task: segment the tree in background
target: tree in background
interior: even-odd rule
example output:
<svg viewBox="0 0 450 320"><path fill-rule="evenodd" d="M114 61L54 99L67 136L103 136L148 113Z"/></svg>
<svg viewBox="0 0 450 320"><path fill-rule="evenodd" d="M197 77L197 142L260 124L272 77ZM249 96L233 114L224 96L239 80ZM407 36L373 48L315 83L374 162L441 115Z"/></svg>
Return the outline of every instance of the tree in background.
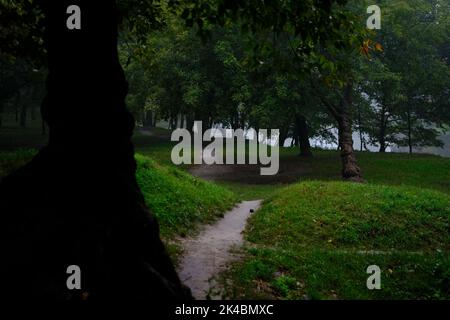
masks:
<svg viewBox="0 0 450 320"><path fill-rule="evenodd" d="M436 138L444 132L449 123L449 95L450 71L448 59L448 43L450 43L450 23L448 19L449 3L445 1L435 1L415 0L413 1L388 1L380 4L383 8L383 28L376 32L374 39L384 46L383 52L372 56L361 67L362 86L361 91L369 102L364 126L372 144L378 145L381 153L390 145L408 146L411 154L414 146L442 146L442 141Z"/></svg>

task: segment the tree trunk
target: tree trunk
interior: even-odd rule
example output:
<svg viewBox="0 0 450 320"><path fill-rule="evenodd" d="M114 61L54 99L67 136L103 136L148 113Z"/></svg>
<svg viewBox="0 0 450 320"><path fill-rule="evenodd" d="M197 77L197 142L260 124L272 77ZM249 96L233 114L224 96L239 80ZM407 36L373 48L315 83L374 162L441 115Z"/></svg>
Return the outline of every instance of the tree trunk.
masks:
<svg viewBox="0 0 450 320"><path fill-rule="evenodd" d="M46 135L46 124L44 120L42 118L41 120L41 135Z"/></svg>
<svg viewBox="0 0 450 320"><path fill-rule="evenodd" d="M412 136L412 132L411 115L409 109L407 113L408 131L408 138L409 154L411 154L413 153Z"/></svg>
<svg viewBox="0 0 450 320"><path fill-rule="evenodd" d="M190 298L189 291L183 288L160 239L157 221L148 210L135 178L136 166L131 138L135 121L124 105L128 87L117 54L117 9L114 1L41 0L46 21L45 41L48 57L47 93L42 105L42 116L49 126L49 142L29 164L2 180L0 187L0 210L3 220L0 232L3 238L2 261L6 266L8 277L3 278L2 287L11 299L42 299L145 300ZM81 30L66 29L67 8L77 2L81 9ZM81 268L81 290L69 290L66 283L68 279L67 268L73 264ZM102 137L108 132L108 140Z"/></svg>
<svg viewBox="0 0 450 320"><path fill-rule="evenodd" d="M358 114L358 130L360 142L360 150L362 153L363 149L364 142L363 140L362 123L361 109L359 103L357 108Z"/></svg>
<svg viewBox="0 0 450 320"><path fill-rule="evenodd" d="M151 126L156 127L157 121L158 116L157 118L157 113L156 111L153 117L153 125Z"/></svg>
<svg viewBox="0 0 450 320"><path fill-rule="evenodd" d="M287 138L288 133L288 129L284 128L283 127L280 131L279 136L279 147L284 147L284 143Z"/></svg>
<svg viewBox="0 0 450 320"><path fill-rule="evenodd" d="M379 142L380 146L379 151L380 153L384 153L386 150L386 142L385 138L386 134L386 116L384 107L382 107L381 114L380 122L379 137Z"/></svg>
<svg viewBox="0 0 450 320"><path fill-rule="evenodd" d="M19 111L20 107L19 109L20 94L18 93L16 93L15 98L15 104L14 102L15 109L15 122L18 123L19 123Z"/></svg>
<svg viewBox="0 0 450 320"><path fill-rule="evenodd" d="M306 120L306 119L303 115L299 114L300 115L296 115L295 119L296 123L295 124L297 128L299 145L300 149L300 156L307 157L312 157L312 153L310 144L309 139L309 133L308 126Z"/></svg>
<svg viewBox="0 0 450 320"><path fill-rule="evenodd" d="M185 128L185 115L183 114L182 113L181 118L180 128Z"/></svg>
<svg viewBox="0 0 450 320"><path fill-rule="evenodd" d="M341 152L342 166L342 177L346 180L357 182L363 182L361 171L357 163L353 148L352 129L351 125L350 110L352 103L352 82L348 81L345 89L344 96L341 101L339 111L337 117L339 133L339 144Z"/></svg>
<svg viewBox="0 0 450 320"><path fill-rule="evenodd" d="M153 115L152 111L145 111L144 116L143 126L147 128L151 128L153 124Z"/></svg>
<svg viewBox="0 0 450 320"><path fill-rule="evenodd" d="M26 127L27 113L27 107L26 103L24 103L21 105L20 112L20 121L19 123L22 128L24 128Z"/></svg>
<svg viewBox="0 0 450 320"><path fill-rule="evenodd" d="M192 113L188 113L186 116L186 129L191 132L193 132L194 120L194 115Z"/></svg>

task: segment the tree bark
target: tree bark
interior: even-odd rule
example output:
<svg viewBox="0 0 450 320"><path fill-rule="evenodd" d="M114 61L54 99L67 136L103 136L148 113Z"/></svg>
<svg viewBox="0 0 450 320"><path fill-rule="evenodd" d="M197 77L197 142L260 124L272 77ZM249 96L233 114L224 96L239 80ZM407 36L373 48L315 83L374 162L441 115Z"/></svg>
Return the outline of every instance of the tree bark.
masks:
<svg viewBox="0 0 450 320"><path fill-rule="evenodd" d="M190 132L191 132L192 134L193 130L195 115L193 113L188 113L186 116L186 129Z"/></svg>
<svg viewBox="0 0 450 320"><path fill-rule="evenodd" d="M184 128L184 124L185 118L184 114L181 114L180 117L181 117L180 120L180 128Z"/></svg>
<svg viewBox="0 0 450 320"><path fill-rule="evenodd" d="M358 130L360 142L360 150L362 153L363 149L364 142L363 140L362 123L361 109L359 103L358 106L357 110L358 118Z"/></svg>
<svg viewBox="0 0 450 320"><path fill-rule="evenodd" d="M41 120L41 135L46 135L46 124L44 120L42 118Z"/></svg>
<svg viewBox="0 0 450 320"><path fill-rule="evenodd" d="M411 114L409 110L408 109L407 115L408 133L408 140L409 154L411 154L413 153L412 136L412 129L411 118Z"/></svg>
<svg viewBox="0 0 450 320"><path fill-rule="evenodd" d="M49 142L29 164L3 179L0 185L0 211L3 217L1 232L5 246L2 253L8 276L3 279L2 287L11 299L48 299L65 300L70 299L119 300L190 299L190 292L182 286L160 239L157 221L147 209L135 177L136 166L131 138L135 121L124 105L128 87L117 54L117 34L118 14L115 1L41 0L41 4L46 20L44 39L48 55L47 94L41 106L42 115L49 127ZM66 29L67 8L75 3L81 7L81 30ZM68 276L67 267L75 264L81 268L81 290L69 290L66 284ZM108 140L102 137L108 132Z"/></svg>
<svg viewBox="0 0 450 320"><path fill-rule="evenodd" d="M350 110L352 103L352 82L348 81L346 85L343 98L341 100L339 111L337 118L339 133L339 144L341 152L342 166L342 177L346 180L357 182L363 182L362 174L355 157L353 146L352 132Z"/></svg>
<svg viewBox="0 0 450 320"><path fill-rule="evenodd" d="M284 143L287 138L288 134L288 128L282 128L280 129L279 138L279 147L284 147Z"/></svg>
<svg viewBox="0 0 450 320"><path fill-rule="evenodd" d="M306 120L306 119L303 115L299 114L295 117L296 124L295 122L295 124L297 128L299 145L300 151L300 156L307 157L311 157L313 156L309 140L309 133L308 126Z"/></svg>
<svg viewBox="0 0 450 320"><path fill-rule="evenodd" d="M149 128L151 128L153 125L153 115L152 111L145 111L144 116L144 121L143 123L144 127Z"/></svg>
<svg viewBox="0 0 450 320"><path fill-rule="evenodd" d="M157 127L156 126L158 119L158 115L156 111L153 118L153 127Z"/></svg>
<svg viewBox="0 0 450 320"><path fill-rule="evenodd" d="M386 150L386 115L384 106L383 105L381 112L380 124L379 135L379 142L380 146L379 151L380 153L384 153Z"/></svg>
<svg viewBox="0 0 450 320"><path fill-rule="evenodd" d="M24 128L26 127L27 113L27 107L26 103L24 103L21 105L20 112L20 122L19 122L21 127Z"/></svg>

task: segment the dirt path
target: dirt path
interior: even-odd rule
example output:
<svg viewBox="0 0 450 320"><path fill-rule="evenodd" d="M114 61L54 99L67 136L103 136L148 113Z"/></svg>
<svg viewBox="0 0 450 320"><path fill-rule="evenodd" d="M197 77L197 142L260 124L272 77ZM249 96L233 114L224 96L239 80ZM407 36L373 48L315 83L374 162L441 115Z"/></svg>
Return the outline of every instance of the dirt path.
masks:
<svg viewBox="0 0 450 320"><path fill-rule="evenodd" d="M183 283L190 287L195 298L198 299L205 299L210 289L210 279L217 274L225 269L228 264L238 257L229 251L234 247L243 244L243 237L242 232L245 227L247 219L251 215L253 210L257 210L261 204L261 200L255 200L253 201L245 201L241 203L236 207L225 214L223 219L212 225L207 226L196 238L190 239L186 239L183 244L185 254L182 258L179 268L179 275Z"/></svg>

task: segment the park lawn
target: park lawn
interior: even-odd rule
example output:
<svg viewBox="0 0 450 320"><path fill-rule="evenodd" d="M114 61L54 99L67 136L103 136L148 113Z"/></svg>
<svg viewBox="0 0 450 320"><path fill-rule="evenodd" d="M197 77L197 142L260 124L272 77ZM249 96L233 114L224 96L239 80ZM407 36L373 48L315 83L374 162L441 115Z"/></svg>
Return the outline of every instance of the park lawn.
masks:
<svg viewBox="0 0 450 320"><path fill-rule="evenodd" d="M314 149L314 158L299 158L297 148L284 148L280 150L280 164L300 166L299 175L294 177L298 182L290 185L282 181L268 184L251 184L246 181L220 181L208 182L187 173L188 165L177 167L171 163L170 154L173 143L157 136L136 135L133 139L136 147L138 167L137 178L148 205L161 223L161 233L170 253L175 260L179 257L180 248L175 239L192 234L200 224L214 221L239 200L266 199L263 208L250 220L247 235L250 245L242 262L235 265L225 277L233 280L234 287L227 286L227 296L242 298L274 297L283 299L306 298L448 298L449 286L448 212L450 191L450 159L431 155L357 152L357 158L368 184L362 185L340 183L340 163L339 152ZM0 152L0 177L26 163L36 151L23 149L12 152ZM378 264L382 270L382 290L370 291L365 288L366 269L369 264ZM314 220L328 223L318 229Z"/></svg>
<svg viewBox="0 0 450 320"><path fill-rule="evenodd" d="M372 183L394 185L408 185L423 188L428 188L450 193L450 158L446 158L438 156L425 154L385 153L363 152L355 151L357 162L362 170L363 176L367 182ZM341 180L340 172L341 168L340 156L339 152L332 150L313 150L314 158L302 158L297 156L298 152L297 148L282 148L280 154L280 163L296 161L306 169L302 176L302 180L322 180L326 181L335 180Z"/></svg>
<svg viewBox="0 0 450 320"><path fill-rule="evenodd" d="M436 190L450 194L450 159L438 156L425 154L384 153L362 152L356 152L357 161L362 170L364 178L368 184L379 184L397 186L413 186L418 188ZM313 149L314 157L310 158L298 157L298 148L281 148L280 153L280 171L285 167L293 167L298 166L300 173L293 173L298 182L311 181L341 181L341 165L339 152L334 150L325 150ZM235 192L242 200L265 199L289 184L282 181L278 183L264 184L253 184L242 181L214 181L217 183Z"/></svg>
<svg viewBox="0 0 450 320"><path fill-rule="evenodd" d="M261 209L250 218L246 231L246 239L248 243L243 252L244 258L234 264L222 277L226 297L240 299L435 299L450 299L450 293L450 195L441 192L406 186L388 186L372 184L356 184L340 182L308 181L292 185L276 192L265 201ZM366 286L367 275L366 270L369 265L378 265L381 269L381 290L368 290Z"/></svg>

